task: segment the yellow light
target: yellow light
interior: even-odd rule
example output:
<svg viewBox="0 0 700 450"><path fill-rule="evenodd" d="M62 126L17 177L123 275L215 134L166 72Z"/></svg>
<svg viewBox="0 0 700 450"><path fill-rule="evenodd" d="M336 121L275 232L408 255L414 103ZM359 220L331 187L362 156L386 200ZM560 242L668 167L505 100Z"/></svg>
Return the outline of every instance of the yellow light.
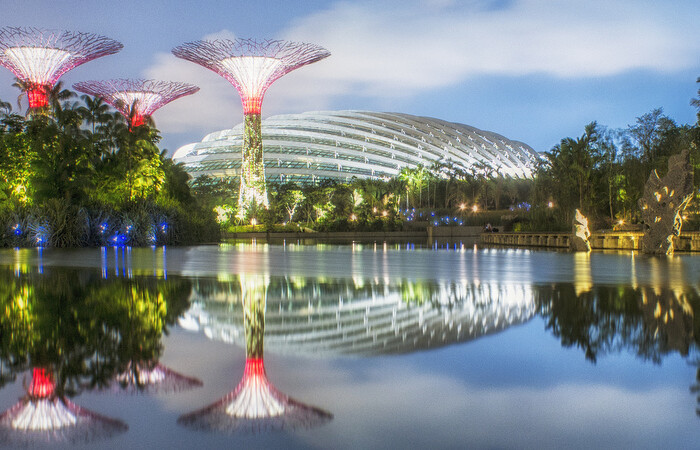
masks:
<svg viewBox="0 0 700 450"><path fill-rule="evenodd" d="M377 213L377 209L375 206L373 209L374 214L375 213Z"/></svg>
<svg viewBox="0 0 700 450"><path fill-rule="evenodd" d="M256 218L252 218L251 221L251 225L255 226L257 225L257 221Z"/></svg>
<svg viewBox="0 0 700 450"><path fill-rule="evenodd" d="M553 208L554 204L551 200L549 203L548 201L548 206L549 208Z"/></svg>
<svg viewBox="0 0 700 450"><path fill-rule="evenodd" d="M351 214L350 216L350 220L353 221L354 221L358 218L357 217L355 214Z"/></svg>
<svg viewBox="0 0 700 450"><path fill-rule="evenodd" d="M618 225L624 225L625 221L624 223L624 220L620 219L618 222Z"/></svg>
<svg viewBox="0 0 700 450"><path fill-rule="evenodd" d="M385 210L382 211L382 216L386 217L388 214L389 213Z"/></svg>
<svg viewBox="0 0 700 450"><path fill-rule="evenodd" d="M459 206L460 211L461 210L464 210L466 207L467 206L463 203L462 202Z"/></svg>
<svg viewBox="0 0 700 450"><path fill-rule="evenodd" d="M474 204L476 205L473 205L472 210L473 212L477 212L478 210L478 205Z"/></svg>

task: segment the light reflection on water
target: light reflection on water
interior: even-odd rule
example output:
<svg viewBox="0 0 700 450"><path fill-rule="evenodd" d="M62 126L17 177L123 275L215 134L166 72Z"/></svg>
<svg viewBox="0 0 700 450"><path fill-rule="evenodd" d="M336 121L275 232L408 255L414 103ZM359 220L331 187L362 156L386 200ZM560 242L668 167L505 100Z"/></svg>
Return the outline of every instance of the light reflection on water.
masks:
<svg viewBox="0 0 700 450"><path fill-rule="evenodd" d="M150 355L167 367L203 381L203 387L190 391L137 397L98 393L85 386L96 374L72 373L83 382L72 401L129 424L129 432L98 441L100 446L119 449L149 441L182 448L239 444L248 447L387 447L415 445L437 447L657 447L662 444L685 448L700 437L691 387L696 385L700 258L688 255L659 259L628 253L574 254L527 250L491 249L452 243L437 248L400 243L303 244L294 242L271 244L256 241L187 248L46 250L1 250L0 263L10 271L2 277L3 301L16 305L17 292L28 292L23 301L52 302L49 286L57 290L66 279L75 291L88 292L88 305L108 305L119 300L118 292L142 292L143 305L157 305L156 298L166 301L169 318L151 308L168 337L144 327L144 343L115 355L84 341L86 360L112 361L115 371L131 360L134 349L152 348ZM333 420L308 429L302 426L283 432L258 434L195 431L175 425L179 416L211 403L236 387L250 352L245 316L250 279L266 280L255 298L264 300L266 365L275 388L332 415ZM41 353L20 334L2 334L3 359L25 348L44 364L68 368L59 356ZM1 367L9 382L0 393L0 410L11 406L20 394L29 362ZM36 322L26 321L34 333L67 333L70 327ZM178 309L172 286L187 285L186 306ZM101 319L100 312L87 314L93 322L133 324L116 320L118 311Z"/></svg>

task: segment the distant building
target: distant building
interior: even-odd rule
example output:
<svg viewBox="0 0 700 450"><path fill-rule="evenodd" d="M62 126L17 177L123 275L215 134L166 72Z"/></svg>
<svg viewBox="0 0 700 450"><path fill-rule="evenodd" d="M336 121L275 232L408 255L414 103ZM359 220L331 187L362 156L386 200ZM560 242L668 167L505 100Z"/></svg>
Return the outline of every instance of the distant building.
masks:
<svg viewBox="0 0 700 450"><path fill-rule="evenodd" d="M540 157L529 145L510 140L500 135L461 124L447 122L442 120L397 113L384 113L364 111L324 111L272 116L262 121L265 173L268 181L314 183L324 179L331 179L343 182L350 181L353 177L386 179L396 176L402 168L431 167L437 162L474 174L501 175L516 178L531 178ZM173 157L175 161L184 163L186 169L194 178L204 175L227 178L240 176L243 123L233 128L208 134L201 142L186 145L177 150Z"/></svg>

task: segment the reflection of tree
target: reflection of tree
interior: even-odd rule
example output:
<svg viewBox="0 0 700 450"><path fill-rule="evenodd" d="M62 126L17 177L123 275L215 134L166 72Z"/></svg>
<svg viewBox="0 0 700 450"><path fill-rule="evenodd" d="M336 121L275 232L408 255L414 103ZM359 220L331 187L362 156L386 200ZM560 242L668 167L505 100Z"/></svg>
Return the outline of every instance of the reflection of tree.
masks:
<svg viewBox="0 0 700 450"><path fill-rule="evenodd" d="M575 286L570 284L558 284L553 286L536 288L539 312L547 321L547 328L560 338L564 347L576 346L584 350L587 359L595 362L600 355L625 348L633 350L638 356L658 363L665 354L675 351L684 356L688 355L691 344L698 344L698 333L700 324L696 312L700 306L700 298L694 290L681 291L664 287L631 287L597 286L577 296Z"/></svg>
<svg viewBox="0 0 700 450"><path fill-rule="evenodd" d="M154 366L162 353L161 336L176 319L189 305L190 283L184 280L132 279L102 279L97 272L70 270L51 270L44 274L23 270L17 276L7 269L0 269L0 359L3 369L1 383L14 380L18 373L36 366L50 368L56 379L56 390L73 396L86 386L105 386L118 373L128 368L133 361L145 362Z"/></svg>
<svg viewBox="0 0 700 450"><path fill-rule="evenodd" d="M246 340L246 358L244 374L236 389L213 404L202 409L182 416L178 420L179 424L198 429L231 432L253 432L303 427L307 428L321 424L332 419L332 415L325 411L299 402L278 391L267 378L263 359L266 299L269 281L265 276L240 276L240 282L244 311L244 324Z"/></svg>
<svg viewBox="0 0 700 450"><path fill-rule="evenodd" d="M438 284L433 281L420 280L416 281L406 280L400 284L401 297L404 302L408 304L412 304L421 305L425 303L436 305L439 305L440 290Z"/></svg>
<svg viewBox="0 0 700 450"><path fill-rule="evenodd" d="M182 375L159 364L158 361L162 353L161 337L189 305L190 285L187 281L160 280L149 278L126 279L122 278L104 282L91 293L87 300L89 304L95 302L101 305L101 309L106 319L105 326L120 338L114 350L119 364L116 381L119 386L131 390L153 389L163 392L176 391L201 385L201 381Z"/></svg>

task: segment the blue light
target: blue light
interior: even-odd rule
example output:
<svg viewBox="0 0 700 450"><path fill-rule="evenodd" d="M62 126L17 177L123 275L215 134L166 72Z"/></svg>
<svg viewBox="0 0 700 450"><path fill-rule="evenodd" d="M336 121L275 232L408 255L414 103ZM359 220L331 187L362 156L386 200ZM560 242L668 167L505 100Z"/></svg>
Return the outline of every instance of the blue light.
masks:
<svg viewBox="0 0 700 450"><path fill-rule="evenodd" d="M111 239L114 243L115 246L123 246L126 244L127 240L127 236L122 234L115 234Z"/></svg>
<svg viewBox="0 0 700 450"><path fill-rule="evenodd" d="M22 234L22 232L19 224L17 224L13 227L12 227L14 234L18 236Z"/></svg>

